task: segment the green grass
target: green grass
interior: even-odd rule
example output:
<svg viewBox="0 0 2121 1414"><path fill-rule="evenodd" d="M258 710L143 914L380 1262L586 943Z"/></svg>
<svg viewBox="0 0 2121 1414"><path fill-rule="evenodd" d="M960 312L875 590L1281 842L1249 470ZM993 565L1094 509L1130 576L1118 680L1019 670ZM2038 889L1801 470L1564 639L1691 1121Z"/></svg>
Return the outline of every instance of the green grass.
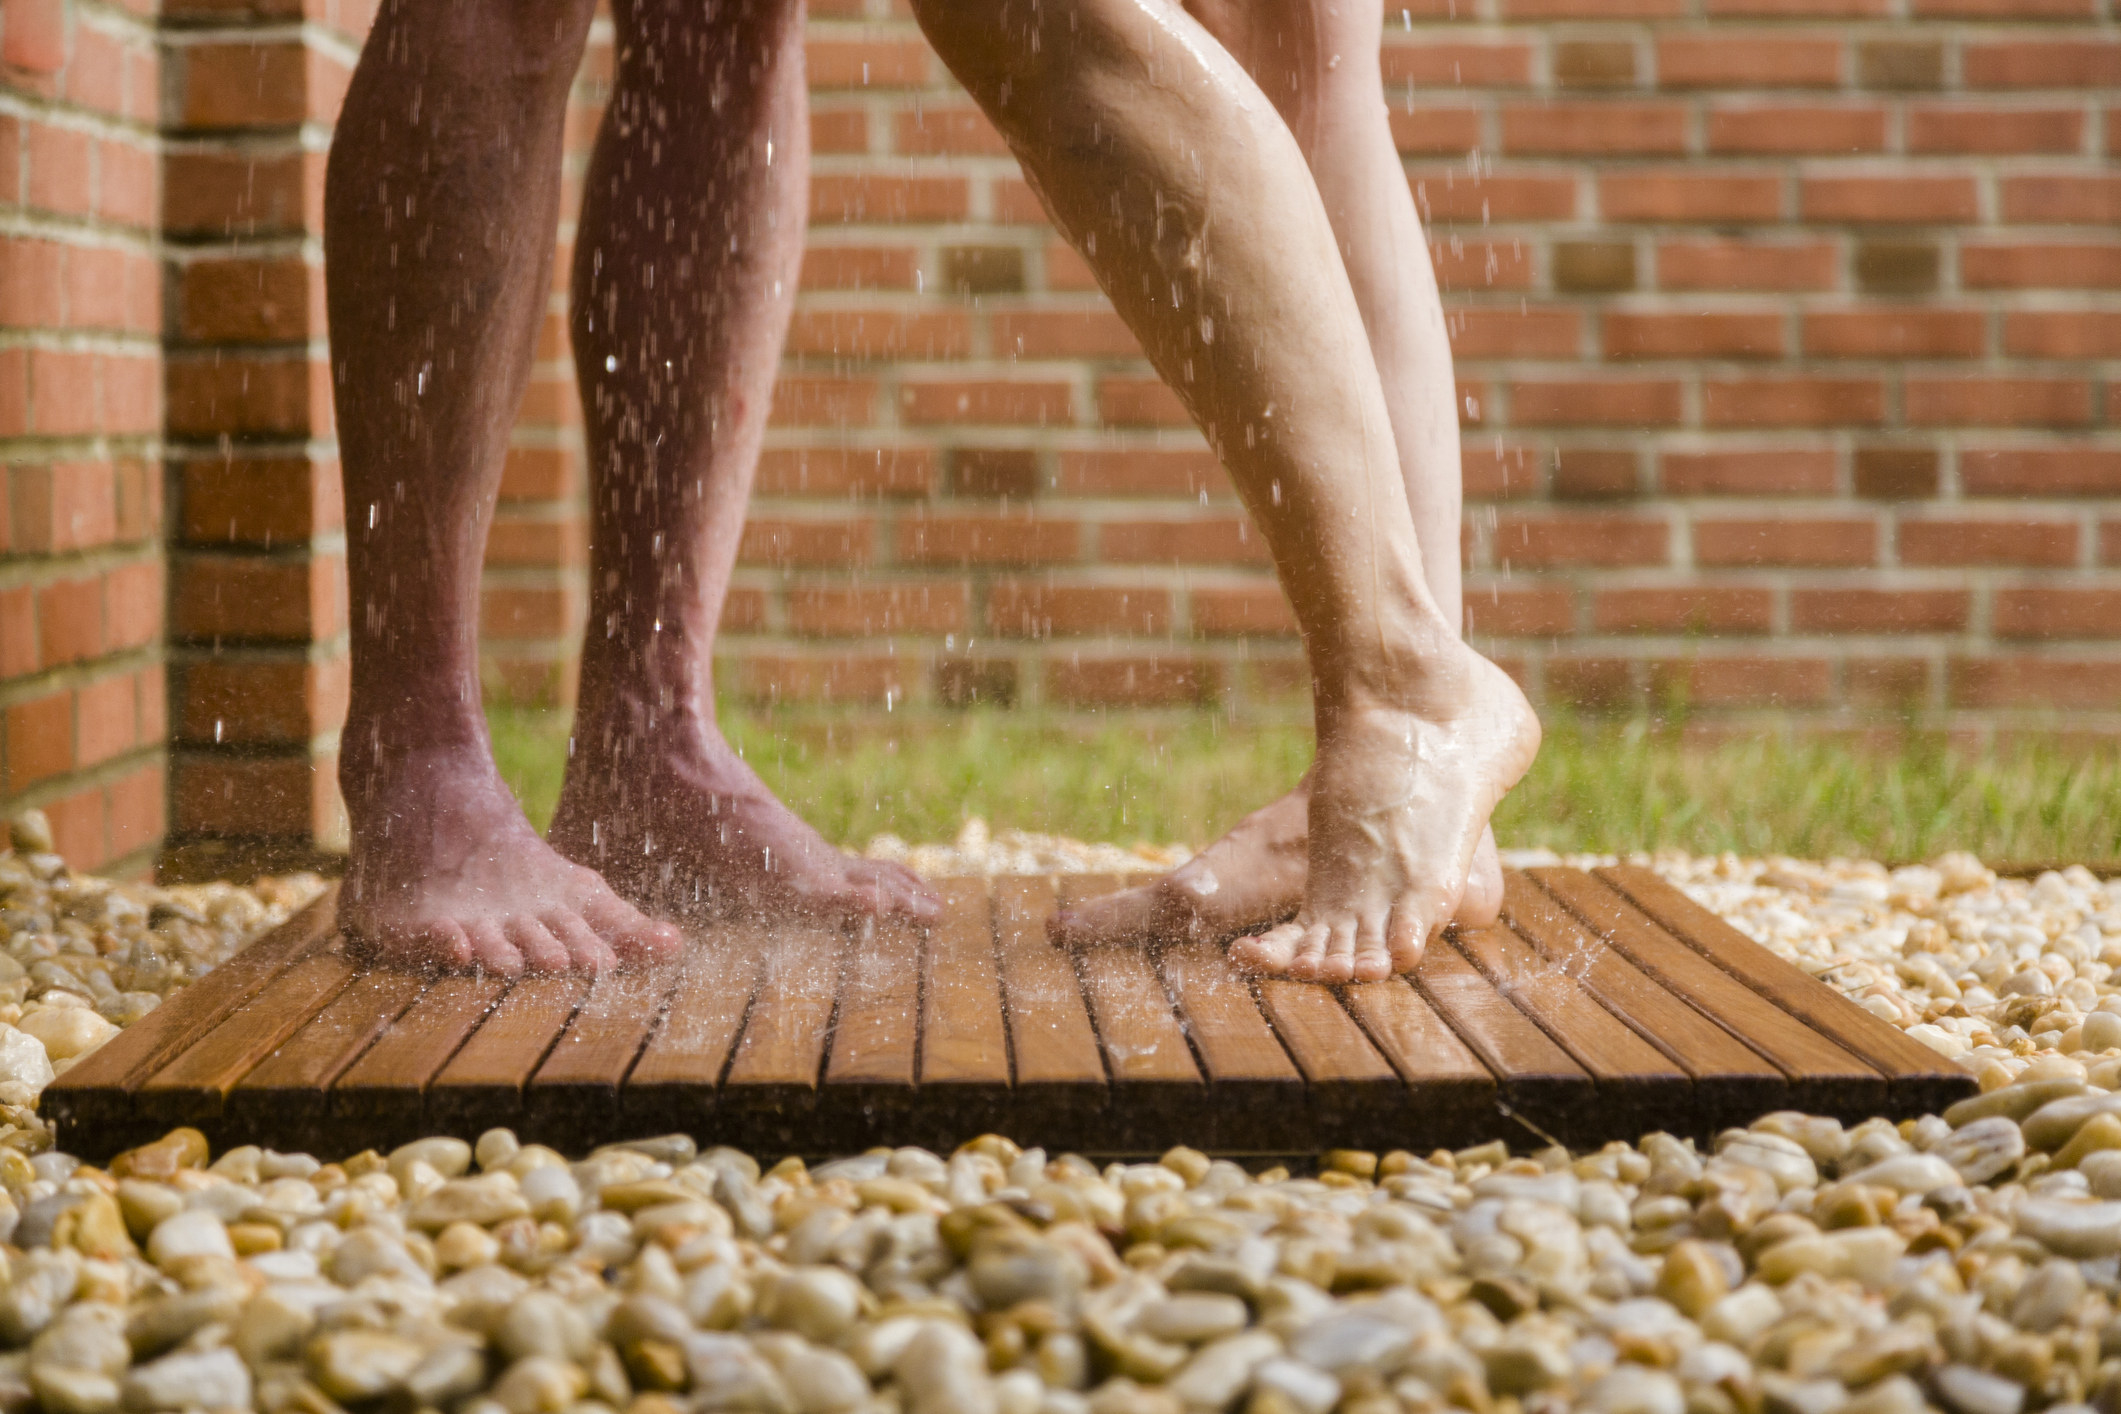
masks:
<svg viewBox="0 0 2121 1414"><path fill-rule="evenodd" d="M1834 740L1761 736L1713 746L1688 745L1643 724L1550 723L1538 763L1497 814L1498 836L1506 846L1609 851L1677 847L1692 851L1925 858L1947 849L1970 849L1988 858L2109 860L2121 856L2121 758L2030 743L1973 754L1913 735L1896 749L1858 748ZM731 739L772 788L830 838L854 845L887 830L914 841L950 839L968 816L984 816L995 829L1022 828L1096 839L1200 843L1295 781L1310 758L1309 730L1296 727L1233 727L1207 715L1088 727L1005 713L885 720L804 713L731 713L724 720ZM565 760L566 723L558 714L499 711L491 717L501 770L541 828L553 809Z"/></svg>

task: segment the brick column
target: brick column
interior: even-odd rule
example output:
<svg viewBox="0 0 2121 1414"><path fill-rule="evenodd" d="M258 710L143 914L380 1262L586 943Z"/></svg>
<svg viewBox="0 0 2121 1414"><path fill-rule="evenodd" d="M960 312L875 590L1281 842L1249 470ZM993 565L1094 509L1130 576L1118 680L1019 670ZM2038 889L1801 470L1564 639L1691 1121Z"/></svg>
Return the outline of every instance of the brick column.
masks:
<svg viewBox="0 0 2121 1414"><path fill-rule="evenodd" d="M58 848L76 867L144 871L163 832L166 721L161 636L163 565L160 544L158 282L154 256L156 51L147 3L9 0L0 11L0 813L35 806L47 812Z"/></svg>
<svg viewBox="0 0 2121 1414"><path fill-rule="evenodd" d="M344 541L323 302L321 231L323 175L331 129L373 7L355 0L302 7L298 0L172 0L164 9L166 246L170 548L172 836L163 867L174 876L228 873L307 862L343 848L345 824L334 775L347 686Z"/></svg>

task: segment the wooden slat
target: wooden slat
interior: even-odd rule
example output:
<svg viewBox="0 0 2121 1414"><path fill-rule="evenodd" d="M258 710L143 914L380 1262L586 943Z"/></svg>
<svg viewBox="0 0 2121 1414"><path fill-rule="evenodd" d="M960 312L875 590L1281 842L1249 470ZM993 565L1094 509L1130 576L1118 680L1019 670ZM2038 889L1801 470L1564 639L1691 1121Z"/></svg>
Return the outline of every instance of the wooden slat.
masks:
<svg viewBox="0 0 2121 1414"><path fill-rule="evenodd" d="M334 1116L365 1137L372 1146L417 1136L425 1126L424 1105L427 1085L507 993L508 981L487 975L456 975L439 978L332 1086L331 1108Z"/></svg>
<svg viewBox="0 0 2121 1414"><path fill-rule="evenodd" d="M1429 942L1414 977L1421 994L1459 1037L1482 1061L1499 1081L1499 1104L1550 1134L1583 1132L1584 1109L1597 1098L1590 1077L1571 1057L1509 1001L1444 937Z"/></svg>
<svg viewBox="0 0 2121 1414"><path fill-rule="evenodd" d="M1759 945L1646 867L1615 865L1595 872L1657 923L1769 999L1880 1070L1890 1081L1894 1103L1915 1113L1934 1112L1977 1090L1972 1075Z"/></svg>
<svg viewBox="0 0 2121 1414"><path fill-rule="evenodd" d="M356 972L355 966L335 950L307 955L271 981L271 986L219 1021L183 1053L141 1084L133 1097L136 1117L155 1124L197 1123L218 1118L229 1090L342 990Z"/></svg>
<svg viewBox="0 0 2121 1414"><path fill-rule="evenodd" d="M848 956L825 1074L826 1084L883 1089L910 1089L916 1082L919 1033L922 929L906 920L863 920Z"/></svg>
<svg viewBox="0 0 2121 1414"><path fill-rule="evenodd" d="M1384 1141L1404 1130L1409 1117L1406 1090L1393 1066L1375 1047L1332 989L1315 983L1264 978L1257 984L1262 1006L1305 1077L1309 1103L1324 1143L1367 1145Z"/></svg>
<svg viewBox="0 0 2121 1414"><path fill-rule="evenodd" d="M1107 1098L1105 1065L1071 958L1050 943L1045 923L1055 910L1055 888L1050 878L998 877L993 881L997 946L1014 1073L1010 1120L1027 1134L1034 1127L1055 1146L1103 1139L1099 1125Z"/></svg>
<svg viewBox="0 0 2121 1414"><path fill-rule="evenodd" d="M1780 1008L1650 920L1607 884L1582 870L1538 867L1527 875L1604 940L1654 978L1740 1038L1781 1070L1787 1079L1786 1105L1809 1112L1860 1118L1877 1112L1887 1099L1887 1082L1876 1069Z"/></svg>
<svg viewBox="0 0 2121 1414"><path fill-rule="evenodd" d="M849 940L845 929L803 920L775 930L765 948L764 974L718 1097L718 1126L735 1141L752 1146L794 1145L815 1130L817 1094Z"/></svg>
<svg viewBox="0 0 2121 1414"><path fill-rule="evenodd" d="M1143 1134L1167 1131L1186 1116L1199 1114L1207 1099L1203 1077L1156 970L1145 952L1134 947L1079 950L1074 959L1111 1082L1110 1109L1115 1141L1132 1145L1119 1131ZM1057 887L1057 905L1064 907L1116 890L1118 879L1102 875L1063 876Z"/></svg>
<svg viewBox="0 0 2121 1414"><path fill-rule="evenodd" d="M1727 1127L1746 1125L1761 1115L1788 1106L1785 1075L1724 1028L1669 991L1587 929L1523 874L1512 870L1506 874L1502 921L1552 966L1577 981L1587 993L1680 1067L1692 1080L1695 1133L1713 1133Z"/></svg>
<svg viewBox="0 0 2121 1414"><path fill-rule="evenodd" d="M568 1025L590 988L586 978L570 975L525 975L508 993L429 1084L425 1114L429 1122L443 1131L523 1123L523 1090Z"/></svg>
<svg viewBox="0 0 2121 1414"><path fill-rule="evenodd" d="M718 927L692 944L684 960L682 976L662 1020L643 1049L625 1084L622 1111L628 1124L645 1131L704 1128L715 1105L716 1090L753 999L764 964L764 933L749 924Z"/></svg>
<svg viewBox="0 0 2121 1414"><path fill-rule="evenodd" d="M938 884L943 897L943 912L929 939L925 963L919 1082L922 1086L986 1086L997 1101L1010 1082L1007 1028L1003 1015L989 895L985 879L946 879Z"/></svg>
<svg viewBox="0 0 2121 1414"><path fill-rule="evenodd" d="M1219 1100L1249 1106L1301 1103L1303 1078L1264 1017L1246 979L1229 961L1225 948L1206 941L1175 945L1158 956L1159 970Z"/></svg>
<svg viewBox="0 0 2121 1414"><path fill-rule="evenodd" d="M424 993L431 978L390 967L375 967L356 975L336 998L247 1074L230 1090L223 1113L251 1141L291 1147L297 1142L315 1144L326 1138L331 1085Z"/></svg>
<svg viewBox="0 0 2121 1414"><path fill-rule="evenodd" d="M523 1090L523 1136L574 1152L616 1136L621 1087L657 1024L680 976L681 964L674 962L650 968L616 971L598 977L556 1043Z"/></svg>
<svg viewBox="0 0 2121 1414"><path fill-rule="evenodd" d="M1405 977L1396 977L1381 981L1353 984L1345 989L1346 1005L1413 1093L1402 1136L1393 1142L1403 1147L1462 1147L1492 1134L1498 1125L1496 1077Z"/></svg>
<svg viewBox="0 0 2121 1414"><path fill-rule="evenodd" d="M278 927L188 985L70 1069L44 1090L39 1108L48 1117L68 1127L66 1142L76 1153L107 1138L120 1143L120 1132L132 1121L132 1095L139 1085L192 1044L205 1026L249 1000L266 982L303 955L329 945L337 931L336 907L339 885L333 882L320 897Z"/></svg>

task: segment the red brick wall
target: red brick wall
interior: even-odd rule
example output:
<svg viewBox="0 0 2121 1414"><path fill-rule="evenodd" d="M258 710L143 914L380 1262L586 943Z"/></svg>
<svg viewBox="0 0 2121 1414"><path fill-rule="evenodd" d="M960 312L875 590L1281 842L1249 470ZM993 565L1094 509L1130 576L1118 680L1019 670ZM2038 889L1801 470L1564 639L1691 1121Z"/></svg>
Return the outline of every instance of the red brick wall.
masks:
<svg viewBox="0 0 2121 1414"><path fill-rule="evenodd" d="M152 25L136 5L7 0L0 8L0 805L44 807L61 850L77 863L135 871L147 865L164 828L166 697L162 652L163 494L155 447L161 423L160 278L155 259L157 63Z"/></svg>

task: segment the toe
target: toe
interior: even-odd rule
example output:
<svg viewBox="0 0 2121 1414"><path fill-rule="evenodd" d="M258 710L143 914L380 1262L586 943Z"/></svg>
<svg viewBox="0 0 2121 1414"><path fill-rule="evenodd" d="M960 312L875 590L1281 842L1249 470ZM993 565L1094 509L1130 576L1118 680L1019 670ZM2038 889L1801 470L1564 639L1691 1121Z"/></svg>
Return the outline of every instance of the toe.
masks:
<svg viewBox="0 0 2121 1414"><path fill-rule="evenodd" d="M1395 909L1386 930L1386 940L1392 971L1403 974L1413 972L1421 959L1427 942L1428 928L1427 921L1417 909L1403 905Z"/></svg>
<svg viewBox="0 0 2121 1414"><path fill-rule="evenodd" d="M573 970L594 976L616 969L619 964L616 953L581 917L569 912L555 911L541 917L540 921L565 950Z"/></svg>
<svg viewBox="0 0 2121 1414"><path fill-rule="evenodd" d="M1392 974L1393 968L1386 935L1388 916L1384 911L1363 916L1355 930L1351 980L1366 981L1382 980Z"/></svg>
<svg viewBox="0 0 2121 1414"><path fill-rule="evenodd" d="M682 947L682 934L677 927L669 923L651 919L601 886L592 893L579 910L582 918L610 947L617 959L625 963L648 963L676 956Z"/></svg>
<svg viewBox="0 0 2121 1414"><path fill-rule="evenodd" d="M1503 897L1503 884L1498 853L1492 829L1486 829L1477 842L1469 870L1452 921L1463 927L1478 927L1492 925L1498 920Z"/></svg>
<svg viewBox="0 0 2121 1414"><path fill-rule="evenodd" d="M463 926L473 964L487 971L504 976L517 976L523 969L523 959L518 949L505 935L500 925L490 920L479 920Z"/></svg>
<svg viewBox="0 0 2121 1414"><path fill-rule="evenodd" d="M1155 884L1142 886L1095 898L1057 912L1048 922L1048 938L1059 947L1074 949L1121 945L1146 945L1169 924L1170 899L1162 880ZM1255 944L1263 940L1248 938L1246 942Z"/></svg>
<svg viewBox="0 0 2121 1414"><path fill-rule="evenodd" d="M407 932L388 932L373 941L373 950L377 956L394 965L420 971L462 971L477 964L472 945L461 925L449 920L440 920Z"/></svg>
<svg viewBox="0 0 2121 1414"><path fill-rule="evenodd" d="M1354 957L1357 926L1354 917L1341 917L1330 923L1324 955L1316 975L1319 981L1338 984L1352 980L1354 973Z"/></svg>
<svg viewBox="0 0 2121 1414"><path fill-rule="evenodd" d="M1306 932L1305 926L1291 922L1279 925L1257 936L1240 939L1230 947L1229 956L1241 970L1264 975L1284 975L1290 971L1292 961Z"/></svg>
<svg viewBox="0 0 2121 1414"><path fill-rule="evenodd" d="M941 903L939 894L925 879L910 870L895 864L884 863L875 865L881 880L887 908L922 922L931 921L940 915Z"/></svg>
<svg viewBox="0 0 2121 1414"><path fill-rule="evenodd" d="M571 963L567 950L541 921L533 917L513 916L504 926L504 932L509 942L513 943L522 957L527 970L540 973L554 973L567 971Z"/></svg>
<svg viewBox="0 0 2121 1414"><path fill-rule="evenodd" d="M1287 969L1288 975L1305 980L1318 979L1327 955L1330 931L1324 923L1312 923L1303 928L1301 939Z"/></svg>

